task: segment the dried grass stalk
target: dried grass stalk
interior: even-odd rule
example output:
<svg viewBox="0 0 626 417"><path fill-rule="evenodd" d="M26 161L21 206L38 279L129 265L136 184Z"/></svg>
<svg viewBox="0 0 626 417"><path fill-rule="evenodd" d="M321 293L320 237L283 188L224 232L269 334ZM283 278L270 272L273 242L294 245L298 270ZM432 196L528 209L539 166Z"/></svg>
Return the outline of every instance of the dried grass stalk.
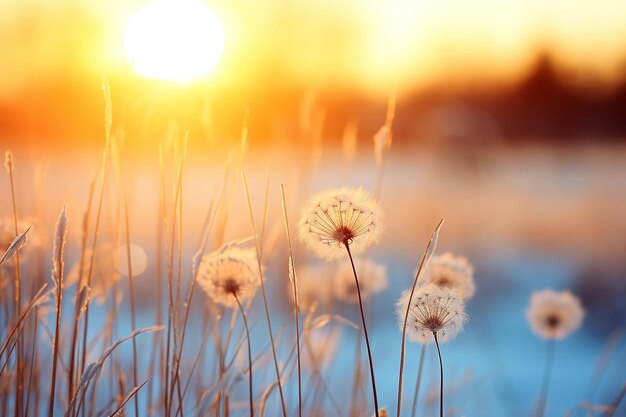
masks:
<svg viewBox="0 0 626 417"><path fill-rule="evenodd" d="M1 264L10 259L23 247L27 240L27 234L30 230L32 226L29 226L26 230L17 236L11 243L5 252L0 260L0 264Z"/></svg>
<svg viewBox="0 0 626 417"><path fill-rule="evenodd" d="M129 335L118 340L105 350L98 360L88 365L82 375L75 394L71 401L65 414L65 417L69 417L72 410L78 405L78 406L74 415L78 414L86 392L90 385L99 375L103 367L106 360L118 346L127 341L134 338L139 335L144 333L155 332L163 330L163 326L154 326L146 328L140 329L134 331Z"/></svg>
<svg viewBox="0 0 626 417"><path fill-rule="evenodd" d="M54 413L57 363L59 345L63 284L63 273L64 267L63 254L66 241L67 231L67 216L66 205L64 205L56 224L52 260L53 265L51 277L54 284L56 317L53 349L51 386L48 413L49 417L53 417Z"/></svg>
<svg viewBox="0 0 626 417"><path fill-rule="evenodd" d="M400 417L403 379L403 373L406 344L406 334L409 311L418 280L422 272L426 267L436 248L439 235L444 219L441 219L432 235L425 251L422 257L413 282L403 322L400 357L400 364L398 388L397 409L397 417Z"/></svg>

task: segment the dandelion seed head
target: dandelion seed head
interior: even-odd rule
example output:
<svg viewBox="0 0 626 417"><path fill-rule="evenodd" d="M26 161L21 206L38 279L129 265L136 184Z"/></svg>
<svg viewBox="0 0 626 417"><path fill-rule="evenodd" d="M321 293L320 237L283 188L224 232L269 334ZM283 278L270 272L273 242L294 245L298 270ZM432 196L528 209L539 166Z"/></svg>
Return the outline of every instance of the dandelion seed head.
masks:
<svg viewBox="0 0 626 417"><path fill-rule="evenodd" d="M462 329L467 318L464 307L464 301L459 292L446 288L430 284L416 289L412 298L407 321L407 339L423 344L429 344L434 342L433 333L437 333L439 343L444 343L454 338ZM396 312L400 329L402 329L411 291L406 290L396 304Z"/></svg>
<svg viewBox="0 0 626 417"><path fill-rule="evenodd" d="M259 284L256 261L256 255L253 249L242 249L234 247L229 247L221 251L206 255L202 259L198 268L198 282L207 294L214 302L230 308L237 308L237 297L241 303L253 297Z"/></svg>
<svg viewBox="0 0 626 417"><path fill-rule="evenodd" d="M438 286L452 289L459 292L463 299L467 300L473 297L476 289L473 277L474 273L474 268L465 257L452 255L451 253L445 253L442 255L432 257L427 267L424 271L424 277L423 281L424 285L433 284Z"/></svg>
<svg viewBox="0 0 626 417"><path fill-rule="evenodd" d="M361 253L371 245L379 240L382 230L382 215L378 203L366 192L362 188L342 188L326 190L314 196L304 207L298 224L299 232L299 239L321 258L331 261L344 257L347 253L345 245L349 244L351 252L355 254Z"/></svg>
<svg viewBox="0 0 626 417"><path fill-rule="evenodd" d="M355 260L355 265L359 278L359 284L362 298L364 301L388 288L387 270L386 266L367 259L358 259ZM343 263L338 265L334 275L333 281L335 288L335 296L340 300L351 303L359 303L357 290L351 264L347 263Z"/></svg>
<svg viewBox="0 0 626 417"><path fill-rule="evenodd" d="M563 339L579 328L582 323L585 312L578 298L568 291L558 292L551 289L546 289L532 294L526 315L532 330L539 337L550 340L552 339L559 340Z"/></svg>

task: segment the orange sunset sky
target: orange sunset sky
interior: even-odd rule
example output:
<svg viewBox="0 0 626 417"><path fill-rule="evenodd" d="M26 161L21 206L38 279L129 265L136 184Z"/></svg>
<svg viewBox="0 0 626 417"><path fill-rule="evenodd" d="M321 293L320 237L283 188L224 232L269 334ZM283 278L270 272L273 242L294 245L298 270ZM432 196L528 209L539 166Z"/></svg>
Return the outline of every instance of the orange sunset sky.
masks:
<svg viewBox="0 0 626 417"><path fill-rule="evenodd" d="M220 19L225 33L224 51L212 72L194 83L199 86L232 98L242 91L271 95L273 91L300 91L339 88L343 91L352 91L382 101L391 91L410 92L426 88L460 89L478 86L492 88L519 80L530 70L539 55L550 55L569 83L595 86L598 90L607 89L623 80L626 73L626 2L618 0L485 0L477 1L455 0L432 1L416 0L333 0L236 0L222 1L204 1ZM133 13L147 2L132 0L8 0L0 3L0 109L5 115L0 124L29 124L59 99L69 109L90 106L84 90L91 90L92 101L100 100L99 83L104 75L120 85L117 90L129 91L130 86L146 82L131 70L123 48L125 29Z"/></svg>

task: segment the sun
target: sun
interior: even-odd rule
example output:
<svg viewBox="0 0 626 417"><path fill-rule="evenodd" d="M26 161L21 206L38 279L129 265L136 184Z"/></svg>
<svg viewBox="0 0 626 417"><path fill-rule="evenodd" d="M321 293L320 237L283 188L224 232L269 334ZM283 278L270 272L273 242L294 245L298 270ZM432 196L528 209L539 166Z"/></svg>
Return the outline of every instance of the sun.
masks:
<svg viewBox="0 0 626 417"><path fill-rule="evenodd" d="M222 25L217 16L204 4L195 0L155 0L137 11L129 22L125 33L124 46L125 52L131 65L138 74L151 78L183 82L189 82L201 76L208 74L218 61L224 47L224 33Z"/></svg>

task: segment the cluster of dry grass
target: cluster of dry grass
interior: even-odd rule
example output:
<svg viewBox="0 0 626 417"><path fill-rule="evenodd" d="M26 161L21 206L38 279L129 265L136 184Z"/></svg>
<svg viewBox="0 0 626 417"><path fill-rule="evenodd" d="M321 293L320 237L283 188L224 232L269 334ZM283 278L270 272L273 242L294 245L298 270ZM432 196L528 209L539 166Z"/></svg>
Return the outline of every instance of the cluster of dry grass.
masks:
<svg viewBox="0 0 626 417"><path fill-rule="evenodd" d="M459 332L465 318L464 303L472 295L447 292L448 281L435 289L419 282L433 255L442 223L437 225L429 243L425 241L412 284L398 310L401 343L397 398L378 398L367 324L375 320L369 304L380 286L369 281L365 271L383 271L367 261L370 238L380 225L375 201L382 197L386 150L391 146L395 99L390 100L386 122L374 138L375 183L371 197L342 188L330 197L341 202L334 214L323 208L328 194L309 204L313 213L296 222L298 189L272 183L269 168L260 191L253 194L245 172L247 131L244 125L240 148L226 164L222 178L207 207L196 208L206 213L194 236L183 235L185 193L184 184L187 138L175 131L159 145L159 191L158 220L154 250L155 263L149 269L155 297L149 300L135 288L135 276L141 273L130 246L136 239L129 207L128 181L133 161L124 158L122 135L113 135L110 94L106 85L105 143L100 166L93 174L84 207L61 207L53 232L51 253L42 255L45 224L32 228L22 221L13 177L20 172L9 152L6 157L13 216L2 222L4 255L0 263L0 280L3 330L0 351L0 415L29 416L202 416L257 415L354 416L387 415L386 407L397 401L396 415L416 415L425 349L421 350L417 382L409 388L413 402L402 403L406 341L436 344L440 365L439 414L444 416L444 368L439 343ZM312 279L304 279L306 253L292 236L297 223L303 240L320 256L350 265L343 290L359 312L360 323L338 315L331 307L338 295L327 296L323 286L332 286L327 277L338 271L317 269ZM350 386L342 390L350 396L342 399L322 370L332 364L344 330L358 333ZM306 146L294 183L306 190L319 161L321 133L319 117L312 117L303 127ZM278 265L285 292L269 291L266 264ZM344 156L348 162L355 154L355 128L348 127L344 141ZM245 222L248 233L233 241L226 240L228 224ZM611 417L626 393L625 387L610 405L588 407ZM234 197L238 192L244 196L246 217L232 218ZM66 267L66 246L75 241L79 258L73 268ZM273 195L280 201L281 213L274 223L269 222L268 208ZM82 213L80 227L72 229L67 220L71 211ZM287 304L289 319L278 320L273 305ZM547 395L547 382L536 414L542 415ZM147 316L136 304L149 305L154 316ZM473 292L473 283L466 280L461 283ZM341 207L342 202L350 202L350 210ZM196 240L189 257L189 241Z"/></svg>

